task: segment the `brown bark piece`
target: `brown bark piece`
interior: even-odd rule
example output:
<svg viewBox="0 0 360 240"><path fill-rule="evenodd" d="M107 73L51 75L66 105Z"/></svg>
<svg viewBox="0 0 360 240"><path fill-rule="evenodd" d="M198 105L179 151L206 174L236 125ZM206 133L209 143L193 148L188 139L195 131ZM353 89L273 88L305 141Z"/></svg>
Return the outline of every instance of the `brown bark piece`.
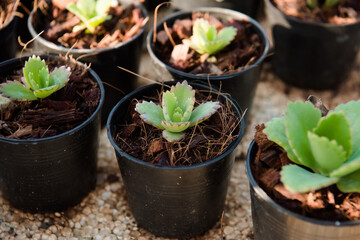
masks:
<svg viewBox="0 0 360 240"><path fill-rule="evenodd" d="M165 147L164 143L160 140L156 140L151 142L147 152L147 154L152 155L153 155L165 149Z"/></svg>

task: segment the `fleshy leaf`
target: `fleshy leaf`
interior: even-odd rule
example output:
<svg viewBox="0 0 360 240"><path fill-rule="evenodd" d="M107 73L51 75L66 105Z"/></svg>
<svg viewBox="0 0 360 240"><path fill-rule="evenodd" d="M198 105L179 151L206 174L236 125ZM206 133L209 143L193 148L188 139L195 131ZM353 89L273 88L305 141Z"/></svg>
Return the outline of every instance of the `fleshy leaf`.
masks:
<svg viewBox="0 0 360 240"><path fill-rule="evenodd" d="M297 165L288 165L283 167L280 173L281 175L281 180L284 185L288 190L292 192L303 193L323 188L329 186L338 182L339 178L331 178L315 173L313 173Z"/></svg>
<svg viewBox="0 0 360 240"><path fill-rule="evenodd" d="M332 111L337 113L339 112L343 112L349 121L351 130L352 144L352 153L353 153L357 152L360 148L360 123L359 119L360 113L360 100L356 100L358 101L351 101L345 104L338 105L338 106Z"/></svg>
<svg viewBox="0 0 360 240"><path fill-rule="evenodd" d="M311 8L313 9L314 8L318 5L318 0L307 0L307 5Z"/></svg>
<svg viewBox="0 0 360 240"><path fill-rule="evenodd" d="M181 122L177 123L169 121L160 121L164 129L165 129L171 132L181 132L185 130L190 126L190 122Z"/></svg>
<svg viewBox="0 0 360 240"><path fill-rule="evenodd" d="M38 80L40 88L44 88L49 87L49 71L47 66L43 68L39 71L38 78L39 78Z"/></svg>
<svg viewBox="0 0 360 240"><path fill-rule="evenodd" d="M47 68L47 66L44 60L41 60L40 57L37 57L34 55L28 59L29 60L25 62L25 65L23 69L23 74L27 83L26 85L30 86L33 90L36 90L41 87L37 81L38 78L39 80L39 73L41 69Z"/></svg>
<svg viewBox="0 0 360 240"><path fill-rule="evenodd" d="M78 0L76 4L76 5L84 16L89 19L90 17L91 19L94 15L95 10L96 6L96 0Z"/></svg>
<svg viewBox="0 0 360 240"><path fill-rule="evenodd" d="M330 173L330 177L342 177L347 175L351 173L360 169L360 150L359 148L358 152L354 153L344 164Z"/></svg>
<svg viewBox="0 0 360 240"><path fill-rule="evenodd" d="M53 93L58 90L58 85L54 85L46 88L43 88L36 90L33 92L34 94L37 98L45 98L47 97Z"/></svg>
<svg viewBox="0 0 360 240"><path fill-rule="evenodd" d="M341 1L339 0L325 0L324 5L323 5L325 9L329 9L333 7Z"/></svg>
<svg viewBox="0 0 360 240"><path fill-rule="evenodd" d="M106 14L102 14L104 15L96 16L88 20L87 23L88 26L92 26L90 27L95 30L95 28L104 22L111 19L113 17L111 16Z"/></svg>
<svg viewBox="0 0 360 240"><path fill-rule="evenodd" d="M288 140L286 136L284 120L283 118L273 118L271 122L266 123L266 127L263 132L267 135L268 139L274 142L284 148L287 153L288 158L295 163L300 164L300 163L296 156L293 152L289 144Z"/></svg>
<svg viewBox="0 0 360 240"><path fill-rule="evenodd" d="M50 86L53 85L58 85L58 90L64 87L69 80L69 78L71 74L71 72L63 66L59 67L61 68L55 68L50 74L50 78L49 76L50 82Z"/></svg>
<svg viewBox="0 0 360 240"><path fill-rule="evenodd" d="M321 113L319 109L315 109L313 105L309 102L305 103L298 101L294 103L289 103L287 109L285 117L286 136L287 136L290 145L295 155L302 165L312 168L312 167L316 166L315 160L311 152L311 151L307 135L307 132L310 131L316 127L321 117Z"/></svg>
<svg viewBox="0 0 360 240"><path fill-rule="evenodd" d="M137 103L135 109L136 111L140 113L140 117L147 123L156 127L160 129L164 129L164 128L161 123L162 120L164 120L163 112L160 106L152 102L143 101L142 103Z"/></svg>
<svg viewBox="0 0 360 240"><path fill-rule="evenodd" d="M173 92L167 91L162 95L162 100L163 114L166 121L172 121L172 117L177 106L178 106L178 102L176 97Z"/></svg>
<svg viewBox="0 0 360 240"><path fill-rule="evenodd" d="M2 111L6 109L11 103L11 100L8 98L0 95L0 111Z"/></svg>
<svg viewBox="0 0 360 240"><path fill-rule="evenodd" d="M350 157L351 153L351 133L350 124L348 120L345 116L343 112L336 113L331 112L325 117L321 118L319 122L317 127L312 131L319 136L323 136L331 140L335 140L339 146L340 144L346 152L346 158Z"/></svg>
<svg viewBox="0 0 360 240"><path fill-rule="evenodd" d="M14 81L9 81L9 82L1 84L0 86L1 86L0 90L4 95L17 100L21 101L25 101L29 100L29 101L37 99L33 92L27 88L22 84L20 82Z"/></svg>
<svg viewBox="0 0 360 240"><path fill-rule="evenodd" d="M113 0L98 0L96 3L96 14L99 15L106 13L111 5L111 4Z"/></svg>
<svg viewBox="0 0 360 240"><path fill-rule="evenodd" d="M210 102L212 101L200 104L194 111L193 109L193 111L190 118L191 125L189 126L193 126L205 120L211 116L213 114L221 107L219 103L220 102Z"/></svg>
<svg viewBox="0 0 360 240"><path fill-rule="evenodd" d="M341 178L337 184L337 188L338 187L340 191L345 192L360 192L360 170L356 171L351 174Z"/></svg>
<svg viewBox="0 0 360 240"><path fill-rule="evenodd" d="M171 87L170 91L177 97L178 105L183 111L184 112L187 110L188 106L192 103L191 99L194 98L195 98L195 92L190 85L189 86L186 80L181 83L179 82L174 86Z"/></svg>
<svg viewBox="0 0 360 240"><path fill-rule="evenodd" d="M195 96L194 98L190 98L185 101L189 102L188 101L190 102L185 104L188 106L184 113L183 114L181 121L184 122L190 121L189 120L190 118L193 110L194 108L195 100Z"/></svg>
<svg viewBox="0 0 360 240"><path fill-rule="evenodd" d="M316 169L322 174L328 175L332 171L338 168L345 162L346 158L346 153L341 145L338 145L335 140L330 140L325 137L321 137L309 131L308 133L308 137L311 149L316 162Z"/></svg>
<svg viewBox="0 0 360 240"><path fill-rule="evenodd" d="M171 142L182 140L181 139L186 135L182 132L172 132L165 130L162 132L163 137L168 141Z"/></svg>

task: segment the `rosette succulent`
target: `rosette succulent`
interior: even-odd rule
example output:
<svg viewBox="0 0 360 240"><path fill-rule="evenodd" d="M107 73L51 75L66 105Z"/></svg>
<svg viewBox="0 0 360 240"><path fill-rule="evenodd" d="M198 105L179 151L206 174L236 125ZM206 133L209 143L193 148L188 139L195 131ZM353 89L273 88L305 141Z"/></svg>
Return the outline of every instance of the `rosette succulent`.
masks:
<svg viewBox="0 0 360 240"><path fill-rule="evenodd" d="M75 3L74 2L70 3L66 6L67 10L74 14L81 20L80 24L73 27L73 32L81 31L86 29L86 33L95 33L95 28L105 21L109 20L113 17L107 14L108 9L111 5L112 0L80 0Z"/></svg>
<svg viewBox="0 0 360 240"><path fill-rule="evenodd" d="M69 77L71 73L69 69L64 66L54 69L50 74L48 67L44 61L34 55L27 60L24 67L23 72L22 83L18 81L7 81L6 83L0 84L0 93L4 96L20 101L31 101L36 100L39 98L45 98L64 87L69 80Z"/></svg>
<svg viewBox="0 0 360 240"><path fill-rule="evenodd" d="M207 54L211 55L216 53L221 50L225 47L230 44L231 41L235 38L237 31L234 27L226 27L217 32L216 28L212 25L206 20L202 18L200 18L195 21L193 28L193 35L188 39L184 39L183 42L188 45L200 54Z"/></svg>
<svg viewBox="0 0 360 240"><path fill-rule="evenodd" d="M319 109L315 108L310 102L304 103L298 101L294 103L289 103L284 118L275 118L271 121L267 123L264 132L270 140L281 146L287 153L288 158L295 164L284 166L281 171L281 180L286 188L293 192L306 192L323 188L335 184L343 192L360 192L360 123L359 119L360 113L360 101L352 101L338 106L333 110L329 111L327 115L322 117Z"/></svg>
<svg viewBox="0 0 360 240"><path fill-rule="evenodd" d="M319 0L307 0L307 3L308 7L313 8L318 7L316 6L320 6L324 8L325 9L329 9L333 7L338 4L341 0L328 0L322 1L322 4L319 3Z"/></svg>
<svg viewBox="0 0 360 240"><path fill-rule="evenodd" d="M175 86L171 87L170 91L167 91L162 94L162 101L160 106L152 102L142 101L141 103L137 103L135 109L140 115L141 119L145 122L155 127L163 130L163 137L170 142L181 140L184 136L183 131L205 120L215 113L220 106L219 102L213 101L202 103L194 109L195 99L195 92L190 85L189 86L186 80L181 83L178 82Z"/></svg>

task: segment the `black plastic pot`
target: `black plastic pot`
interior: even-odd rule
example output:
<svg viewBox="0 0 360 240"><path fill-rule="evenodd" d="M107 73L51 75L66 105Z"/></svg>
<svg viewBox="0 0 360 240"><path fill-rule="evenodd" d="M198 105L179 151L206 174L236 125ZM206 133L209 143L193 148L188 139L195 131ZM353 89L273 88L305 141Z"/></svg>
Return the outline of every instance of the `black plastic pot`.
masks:
<svg viewBox="0 0 360 240"><path fill-rule="evenodd" d="M274 45L274 49L273 64L277 75L285 82L301 88L324 89L335 88L345 80L353 66L360 47L360 22L350 24L338 25L334 24L302 21L293 17L287 16L278 9L268 0L266 0L266 10L267 16L272 27L272 33Z"/></svg>
<svg viewBox="0 0 360 240"><path fill-rule="evenodd" d="M208 12L217 17L224 19L232 18L239 19L245 19L251 24L254 31L259 34L260 37L265 46L262 56L252 65L240 71L235 73L216 76L212 75L196 75L180 71L167 65L156 56L152 48L153 30L150 31L147 37L147 48L154 66L154 69L158 76L159 80L166 81L170 79L191 81L198 80L207 83L209 80L211 84L221 88L223 92L231 93L230 94L234 100L235 99L242 109L247 109L246 119L249 115L256 88L260 75L263 62L269 50L269 42L265 31L257 21L241 13L231 10L220 8L200 8L196 9L177 12L169 16L159 23L157 26L158 31L163 30L163 22L166 22L168 26L172 26L176 19L190 18L193 11Z"/></svg>
<svg viewBox="0 0 360 240"><path fill-rule="evenodd" d="M286 209L272 200L257 183L254 178L251 169L251 164L254 162L258 149L257 145L253 140L249 147L246 162L246 171L249 179L250 185L251 204L254 233L255 240L273 239L280 240L358 240L360 235L360 221L346 222L317 220L297 214Z"/></svg>
<svg viewBox="0 0 360 240"><path fill-rule="evenodd" d="M157 236L173 238L189 238L204 233L213 226L219 219L223 210L229 181L235 157L234 150L240 141L245 131L245 123L242 119L238 135L223 154L216 158L200 164L188 167L163 167L144 162L129 155L116 145L114 138L120 124L124 123L129 105L133 98L142 99L146 96L153 96L163 87L158 84L152 84L136 90L122 99L114 108L110 114L107 124L108 137L115 150L127 194L128 201L133 214L139 226L144 228ZM220 95L220 101L230 101L231 105L240 117L242 112L230 98ZM201 83L190 83L196 89L209 90L209 87ZM165 82L170 86L175 82Z"/></svg>
<svg viewBox="0 0 360 240"><path fill-rule="evenodd" d="M91 63L91 67L100 77L104 84L106 94L104 106L102 113L102 125L106 125L107 116L113 107L124 95L124 94L115 89L121 89L125 94L130 92L135 89L136 77L133 75L116 67L119 66L134 72L138 72L142 50L142 45L144 37L144 30L146 29L147 23L138 33L129 40L118 44L114 46L101 49L71 49L58 45L46 40L40 36L35 39L35 51L45 53L52 53L65 55L69 52L75 59L79 58L79 60L85 63ZM32 12L28 20L28 27L31 34L34 37L41 31L44 26L39 25L35 26L33 24L34 12ZM141 8L144 17L148 16L147 12L143 5L137 3L137 7ZM115 88L111 87L108 84L115 87Z"/></svg>
<svg viewBox="0 0 360 240"><path fill-rule="evenodd" d="M8 22L4 24L2 28L0 28L0 62L7 60L11 58L15 57L16 51L16 47L17 43L16 38L16 31L17 19L14 14L13 15L9 20Z"/></svg>
<svg viewBox="0 0 360 240"><path fill-rule="evenodd" d="M94 113L84 122L70 131L51 137L39 139L30 139L26 140L12 139L0 137L0 185L4 198L8 200L11 205L24 211L37 212L41 212L60 211L79 203L91 190L95 188L96 180L97 155L99 143L100 119L100 113L104 100L104 89L100 79L95 72L89 69L90 76L99 86L101 94L101 99ZM10 73L15 69L23 66L28 57L25 57L8 60L0 64L0 75L4 76Z"/></svg>
<svg viewBox="0 0 360 240"><path fill-rule="evenodd" d="M170 0L169 1L165 0L145 0L144 4L148 10L153 11L157 6L158 5L164 2L170 2Z"/></svg>
<svg viewBox="0 0 360 240"><path fill-rule="evenodd" d="M20 36L22 42L25 43L31 40L32 38L27 25L28 14L22 7L18 7L17 11L24 15L22 16L24 17L18 17L17 16L18 20L16 31L16 35L19 36ZM33 8L33 5L34 1L32 0L21 0L21 2L30 12ZM18 48L22 48L19 44L18 47Z"/></svg>
<svg viewBox="0 0 360 240"><path fill-rule="evenodd" d="M255 17L258 10L260 1L258 0L204 0L172 0L173 4L174 7L178 9L185 10L191 10L195 8L202 7L214 7L225 8L235 10L239 12L241 12L252 17Z"/></svg>

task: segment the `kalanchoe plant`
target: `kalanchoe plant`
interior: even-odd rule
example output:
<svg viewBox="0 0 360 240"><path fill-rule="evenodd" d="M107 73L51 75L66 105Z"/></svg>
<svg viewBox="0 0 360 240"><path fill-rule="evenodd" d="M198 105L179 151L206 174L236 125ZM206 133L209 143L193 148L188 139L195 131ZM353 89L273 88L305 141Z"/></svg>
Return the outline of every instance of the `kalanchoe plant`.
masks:
<svg viewBox="0 0 360 240"><path fill-rule="evenodd" d="M284 118L275 118L270 122L267 123L264 131L269 139L284 148L287 153L288 158L296 164L284 166L281 172L281 180L286 188L293 192L306 192L323 188L335 184L343 192L360 192L360 123L359 119L360 113L360 100L340 105L326 115L322 117L319 109L315 108L310 102L305 103L299 102L289 103ZM300 166L308 167L306 169Z"/></svg>
<svg viewBox="0 0 360 240"><path fill-rule="evenodd" d="M48 67L44 61L34 55L28 59L24 66L23 71L22 83L17 81L7 81L6 83L0 84L0 91L4 96L20 101L31 101L35 100L39 98L45 98L64 87L67 82L69 81L69 77L71 73L68 69L63 66L59 68L55 68L50 74Z"/></svg>
<svg viewBox="0 0 360 240"><path fill-rule="evenodd" d="M95 33L95 28L105 21L109 20L113 17L107 14L108 9L111 5L112 0L80 0L76 3L72 2L67 5L66 9L81 19L81 24L74 26L73 31L74 32L80 31L86 29L86 33Z"/></svg>
<svg viewBox="0 0 360 240"><path fill-rule="evenodd" d="M321 6L322 7L325 9L329 9L333 7L338 4L341 0L325 0ZM307 3L308 7L312 8L312 9L318 6L320 6L319 1L320 0L307 0Z"/></svg>
<svg viewBox="0 0 360 240"><path fill-rule="evenodd" d="M181 140L184 136L183 131L205 120L215 113L220 106L219 102L213 102L211 101L201 104L194 110L195 98L195 92L190 85L188 85L187 81L183 81L180 85L179 81L176 86L172 86L170 90L163 93L161 107L151 101L149 102L145 101L136 104L135 110L140 113L140 117L147 123L155 127L163 130L163 137L170 142Z"/></svg>
<svg viewBox="0 0 360 240"><path fill-rule="evenodd" d="M193 34L190 39L184 39L183 42L187 44L197 52L201 54L207 54L211 55L216 53L221 50L225 47L230 44L230 43L235 37L237 30L233 27L226 27L217 32L216 28L212 25L206 20L202 18L200 18L195 21L193 28Z"/></svg>

